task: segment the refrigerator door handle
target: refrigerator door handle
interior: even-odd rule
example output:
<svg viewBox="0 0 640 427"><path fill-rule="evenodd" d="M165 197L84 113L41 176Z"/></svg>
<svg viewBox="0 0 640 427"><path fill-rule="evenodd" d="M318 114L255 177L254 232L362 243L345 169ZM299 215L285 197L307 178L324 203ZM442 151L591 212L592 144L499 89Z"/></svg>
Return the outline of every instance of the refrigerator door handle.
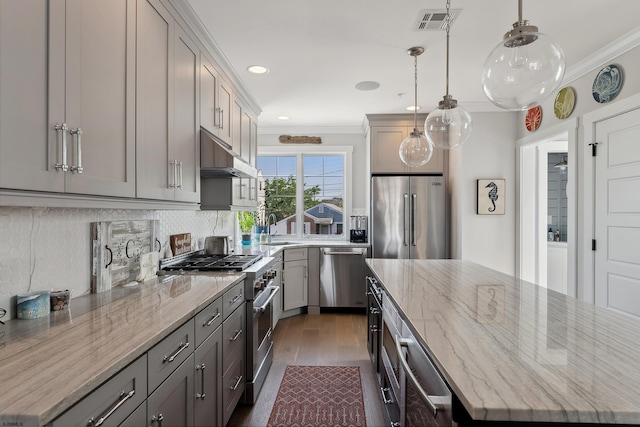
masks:
<svg viewBox="0 0 640 427"><path fill-rule="evenodd" d="M406 221L407 217L407 211L408 193L404 193L403 198L403 244L404 246L408 246L407 232L408 230Z"/></svg>
<svg viewBox="0 0 640 427"><path fill-rule="evenodd" d="M412 193L411 208L410 225L411 223L411 244L412 246L416 246L416 242L415 223L416 213L417 197L416 193Z"/></svg>

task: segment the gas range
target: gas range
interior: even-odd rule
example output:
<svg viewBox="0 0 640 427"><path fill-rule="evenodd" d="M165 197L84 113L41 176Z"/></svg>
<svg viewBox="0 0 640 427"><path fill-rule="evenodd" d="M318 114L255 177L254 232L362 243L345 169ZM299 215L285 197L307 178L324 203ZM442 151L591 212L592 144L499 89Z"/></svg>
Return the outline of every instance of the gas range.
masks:
<svg viewBox="0 0 640 427"><path fill-rule="evenodd" d="M186 272L205 271L244 271L262 258L262 255L246 255L242 254L224 255L208 254L199 252L188 254L161 261L160 269L167 271L182 271Z"/></svg>

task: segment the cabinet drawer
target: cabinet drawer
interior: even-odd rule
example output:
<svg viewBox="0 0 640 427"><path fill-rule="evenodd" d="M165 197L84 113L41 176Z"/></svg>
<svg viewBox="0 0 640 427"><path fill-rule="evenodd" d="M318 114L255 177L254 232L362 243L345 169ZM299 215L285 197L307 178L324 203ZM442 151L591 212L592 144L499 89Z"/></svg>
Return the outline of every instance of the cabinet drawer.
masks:
<svg viewBox="0 0 640 427"><path fill-rule="evenodd" d="M227 319L223 322L223 344L222 348L223 354L223 373L226 372L231 363L230 356L239 353L243 356L245 345L245 307L243 303L243 306L239 308Z"/></svg>
<svg viewBox="0 0 640 427"><path fill-rule="evenodd" d="M241 356L233 359L228 371L223 376L222 394L223 394L223 419L225 426L228 421L245 389L245 379L243 370L244 360Z"/></svg>
<svg viewBox="0 0 640 427"><path fill-rule="evenodd" d="M201 345L208 336L215 331L217 327L221 325L222 321L222 298L218 298L195 316L195 332L196 348Z"/></svg>
<svg viewBox="0 0 640 427"><path fill-rule="evenodd" d="M308 254L308 248L293 248L291 249L285 249L284 252L284 261L307 260Z"/></svg>
<svg viewBox="0 0 640 427"><path fill-rule="evenodd" d="M222 307L223 319L225 319L239 306L244 302L244 280L234 286L223 294L222 301Z"/></svg>
<svg viewBox="0 0 640 427"><path fill-rule="evenodd" d="M143 355L95 390L73 407L56 419L50 426L57 427L82 426L93 425L103 418L102 426L118 426L147 399L147 357Z"/></svg>
<svg viewBox="0 0 640 427"><path fill-rule="evenodd" d="M194 346L194 320L191 319L172 333L151 349L148 353L148 381L150 394L154 390L185 360L193 353Z"/></svg>

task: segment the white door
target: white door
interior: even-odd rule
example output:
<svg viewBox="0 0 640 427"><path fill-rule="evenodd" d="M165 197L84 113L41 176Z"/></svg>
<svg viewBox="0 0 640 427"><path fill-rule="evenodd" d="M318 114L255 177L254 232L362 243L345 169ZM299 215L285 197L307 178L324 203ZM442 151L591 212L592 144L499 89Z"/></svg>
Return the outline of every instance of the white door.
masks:
<svg viewBox="0 0 640 427"><path fill-rule="evenodd" d="M596 123L597 155L595 161L595 236L596 240L595 263L595 301L598 305L640 316L640 143L640 109L636 109Z"/></svg>

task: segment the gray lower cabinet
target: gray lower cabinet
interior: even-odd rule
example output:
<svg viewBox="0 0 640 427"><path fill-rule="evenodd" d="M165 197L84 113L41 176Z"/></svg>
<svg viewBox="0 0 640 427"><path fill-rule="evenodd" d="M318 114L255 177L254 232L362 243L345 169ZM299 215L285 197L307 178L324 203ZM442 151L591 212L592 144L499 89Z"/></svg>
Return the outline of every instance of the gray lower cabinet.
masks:
<svg viewBox="0 0 640 427"><path fill-rule="evenodd" d="M283 310L285 311L297 308L308 306L308 248L293 248L284 250L283 303Z"/></svg>
<svg viewBox="0 0 640 427"><path fill-rule="evenodd" d="M99 424L105 426L114 426L127 425L122 423L147 399L147 355L144 354L109 380L92 392L86 397L49 424L50 427L65 427L94 425Z"/></svg>
<svg viewBox="0 0 640 427"><path fill-rule="evenodd" d="M119 427L137 427L146 426L147 404L146 399L137 409L119 425Z"/></svg>
<svg viewBox="0 0 640 427"><path fill-rule="evenodd" d="M178 427L193 426L194 402L194 356L193 353L148 397L147 404L147 425L161 427Z"/></svg>
<svg viewBox="0 0 640 427"><path fill-rule="evenodd" d="M221 401L222 393L222 327L220 326L195 350L195 393L194 426L199 427L222 426L222 405Z"/></svg>
<svg viewBox="0 0 640 427"><path fill-rule="evenodd" d="M223 323L222 330L223 341L222 348L223 355L222 356L223 371L222 382L222 405L223 425L226 425L240 399L244 392L246 379L245 370L246 332L245 305L244 301Z"/></svg>
<svg viewBox="0 0 640 427"><path fill-rule="evenodd" d="M134 362L118 373L52 422L48 427L59 427L95 425L102 419L99 425L132 427L147 426L153 427L188 426L206 427L226 425L244 392L245 386L246 319L243 280L228 290L192 318L163 339Z"/></svg>

